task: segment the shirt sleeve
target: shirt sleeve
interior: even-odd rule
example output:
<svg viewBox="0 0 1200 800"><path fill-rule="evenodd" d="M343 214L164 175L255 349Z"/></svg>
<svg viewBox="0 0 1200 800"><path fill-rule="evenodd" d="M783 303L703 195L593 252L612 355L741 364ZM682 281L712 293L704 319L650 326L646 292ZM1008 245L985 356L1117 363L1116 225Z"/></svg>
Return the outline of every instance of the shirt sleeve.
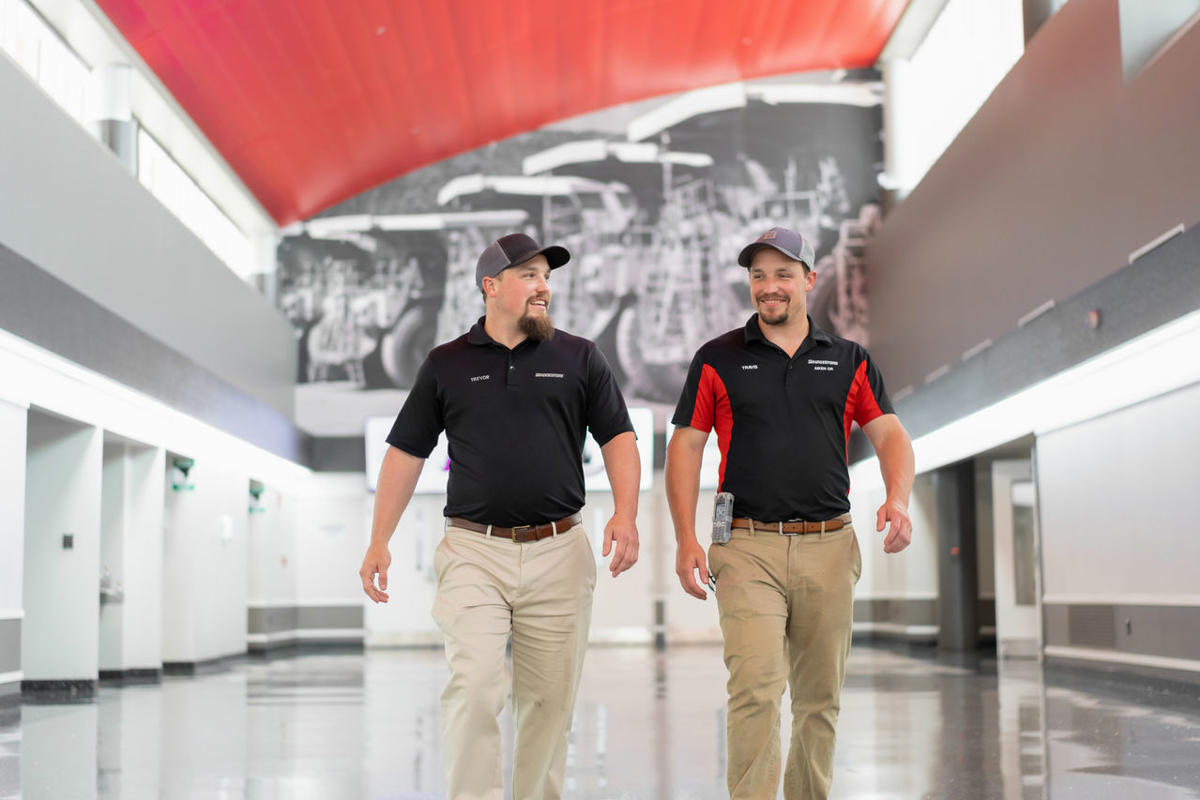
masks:
<svg viewBox="0 0 1200 800"><path fill-rule="evenodd" d="M854 410L854 421L862 426L882 415L894 413L893 407L885 389L882 374L869 355L864 351L861 365L862 377L861 389L857 394L856 404Z"/></svg>
<svg viewBox="0 0 1200 800"><path fill-rule="evenodd" d="M697 352L692 361L671 422L677 426L689 426L707 433L713 429L715 421L715 410L716 404L712 377L716 373L704 361L701 354Z"/></svg>
<svg viewBox="0 0 1200 800"><path fill-rule="evenodd" d="M387 443L419 458L427 458L433 450L444 427L444 421L437 388L437 381L431 358L427 358L418 371L414 384L387 437Z"/></svg>
<svg viewBox="0 0 1200 800"><path fill-rule="evenodd" d="M602 446L618 434L634 430L624 399L618 387L614 376L602 352L593 345L589 350L587 366L587 426L598 444Z"/></svg>

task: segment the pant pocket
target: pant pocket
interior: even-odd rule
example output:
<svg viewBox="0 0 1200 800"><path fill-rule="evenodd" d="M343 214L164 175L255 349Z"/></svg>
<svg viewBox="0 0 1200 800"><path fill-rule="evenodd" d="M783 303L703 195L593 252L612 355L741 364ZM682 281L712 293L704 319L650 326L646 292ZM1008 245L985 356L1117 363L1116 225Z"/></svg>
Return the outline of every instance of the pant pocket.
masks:
<svg viewBox="0 0 1200 800"><path fill-rule="evenodd" d="M862 568L862 561L861 552L856 534L851 528L850 537L852 545L852 573L854 578L854 582L857 583L861 576Z"/></svg>

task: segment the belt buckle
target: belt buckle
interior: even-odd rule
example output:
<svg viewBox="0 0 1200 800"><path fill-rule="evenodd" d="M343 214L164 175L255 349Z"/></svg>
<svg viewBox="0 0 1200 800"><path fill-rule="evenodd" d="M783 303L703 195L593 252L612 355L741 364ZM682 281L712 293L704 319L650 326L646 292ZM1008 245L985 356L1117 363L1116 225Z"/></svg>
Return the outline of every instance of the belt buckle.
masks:
<svg viewBox="0 0 1200 800"><path fill-rule="evenodd" d="M799 535L803 531L785 531L783 526L787 523L793 522L796 520L789 520L785 521L781 521L777 523L779 527L779 534L783 536L794 536Z"/></svg>
<svg viewBox="0 0 1200 800"><path fill-rule="evenodd" d="M528 532L532 530L534 526L530 525L521 525L519 526L515 526L511 529L512 533L512 540L517 543L524 543L530 540L528 537Z"/></svg>

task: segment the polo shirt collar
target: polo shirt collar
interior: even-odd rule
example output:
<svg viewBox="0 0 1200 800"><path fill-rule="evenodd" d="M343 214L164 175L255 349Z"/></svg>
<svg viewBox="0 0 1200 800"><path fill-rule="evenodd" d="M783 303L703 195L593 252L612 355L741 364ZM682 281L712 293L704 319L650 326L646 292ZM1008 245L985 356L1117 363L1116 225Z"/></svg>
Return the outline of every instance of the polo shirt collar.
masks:
<svg viewBox="0 0 1200 800"><path fill-rule="evenodd" d="M768 342L760 327L758 320L759 315L755 313L747 322L744 329L744 336L746 344L756 341L764 343ZM815 343L831 345L833 340L826 331L815 325L810 315L808 315L809 333L806 339L810 339Z"/></svg>
<svg viewBox="0 0 1200 800"><path fill-rule="evenodd" d="M484 325L486 317L480 317L476 323L471 327L468 333L467 340L470 344L478 345L499 344L486 333Z"/></svg>
<svg viewBox="0 0 1200 800"><path fill-rule="evenodd" d="M468 344L484 346L492 345L506 349L509 349L493 339L485 330L485 324L486 316L479 318L475 324L469 330L467 336ZM535 347L540 343L528 337L527 337L513 349L518 350Z"/></svg>

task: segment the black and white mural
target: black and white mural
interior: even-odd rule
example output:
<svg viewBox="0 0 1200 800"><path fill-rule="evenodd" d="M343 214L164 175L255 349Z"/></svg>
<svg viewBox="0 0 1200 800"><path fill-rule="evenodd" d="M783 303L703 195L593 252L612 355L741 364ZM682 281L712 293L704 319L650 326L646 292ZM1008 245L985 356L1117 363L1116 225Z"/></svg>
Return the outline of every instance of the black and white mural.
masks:
<svg viewBox="0 0 1200 800"><path fill-rule="evenodd" d="M866 344L867 324L865 245L879 222L876 178L882 156L877 85L868 81L847 85L779 82L704 90L606 112L521 135L442 162L379 187L286 230L278 252L277 297L298 332L301 383L339 383L354 390L407 389L428 350L463 333L483 312L482 297L472 281L478 252L498 236L517 230L570 249L573 261L553 275L551 312L557 326L597 341L617 373L627 398L650 403L674 403L693 352L704 341L743 322L752 313L745 270L736 265L737 251L771 225L791 226L816 241L818 281L808 305L818 325Z"/></svg>

